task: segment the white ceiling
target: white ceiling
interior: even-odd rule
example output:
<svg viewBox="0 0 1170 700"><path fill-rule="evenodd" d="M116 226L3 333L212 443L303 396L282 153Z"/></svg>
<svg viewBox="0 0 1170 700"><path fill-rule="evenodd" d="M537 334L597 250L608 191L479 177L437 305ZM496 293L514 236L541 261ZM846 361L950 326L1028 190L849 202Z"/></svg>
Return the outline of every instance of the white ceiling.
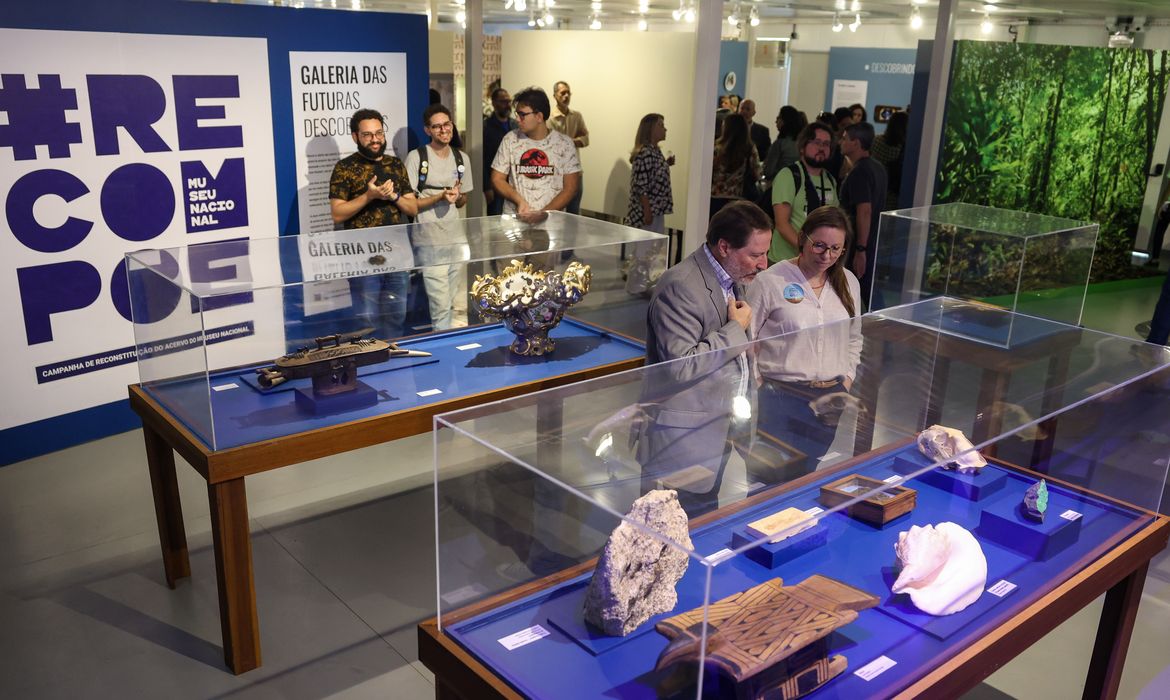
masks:
<svg viewBox="0 0 1170 700"><path fill-rule="evenodd" d="M959 17L981 17L986 6L991 6L990 15L994 21L1046 23L1065 22L1087 23L1117 16L1147 17L1147 21L1170 21L1170 0L987 0L958 0ZM744 15L755 6L763 21L802 21L818 23L831 22L835 11L839 10L847 22L852 15L852 0L739 0ZM429 6L427 0L241 0L249 4L271 4L295 7L315 7L424 14ZM907 20L916 6L926 22L933 23L939 2L934 0L860 0L862 21ZM590 5L597 0L556 0L550 12L560 21L569 20L574 28L584 28L595 11ZM483 4L485 24L524 24L528 15L505 8L505 0L485 0ZM639 0L602 0L600 15L603 20L620 20L637 21ZM671 12L679 7L678 0L650 0L648 18L653 22L671 21ZM460 8L454 0L439 0L435 2L441 22L454 21L455 14ZM724 16L730 13L737 2L724 0ZM542 0L527 0L528 8L535 9ZM689 4L695 0L681 0Z"/></svg>

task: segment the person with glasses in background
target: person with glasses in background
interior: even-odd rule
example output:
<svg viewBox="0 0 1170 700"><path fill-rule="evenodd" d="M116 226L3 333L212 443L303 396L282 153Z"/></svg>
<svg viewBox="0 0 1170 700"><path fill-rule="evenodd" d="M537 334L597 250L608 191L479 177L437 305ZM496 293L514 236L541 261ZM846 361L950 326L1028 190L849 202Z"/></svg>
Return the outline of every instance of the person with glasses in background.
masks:
<svg viewBox="0 0 1170 700"><path fill-rule="evenodd" d="M329 188L330 209L335 228L348 229L366 228L404 223L418 214L417 201L403 162L395 156L386 153L387 142L383 115L374 109L360 109L350 118L351 136L357 148L356 152L340 160L333 168ZM350 283L356 317L375 329L376 338L393 339L402 335L406 315L409 280L409 272L394 272L351 278Z"/></svg>
<svg viewBox="0 0 1170 700"><path fill-rule="evenodd" d="M424 266L422 273L433 329L440 330L467 326L467 273L464 265L431 264L439 260L466 260L470 258L466 234L460 221L462 217L460 211L467 203L468 193L474 189L470 160L466 154L452 147L454 124L450 111L441 104L431 104L423 112L424 130L431 142L407 154L404 164L412 187L417 193L417 222L428 224L413 228L411 236L418 264Z"/></svg>
<svg viewBox="0 0 1170 700"><path fill-rule="evenodd" d="M515 215L523 221L531 223L543 220L546 211L564 210L573 199L580 185L581 166L573 140L549 127L550 103L547 95L541 88L531 87L517 93L513 100L518 127L504 137L492 163L491 185L504 200L503 213Z"/></svg>
<svg viewBox="0 0 1170 700"><path fill-rule="evenodd" d="M837 206L823 206L810 213L801 226L797 256L774 265L758 276L745 295L749 306L753 309L752 336L758 339L756 360L761 381L759 397L759 429L805 453L804 471L813 471L834 440L838 420L846 404L855 404L849 393L856 377L862 345L859 315L860 289L857 277L846 267L844 258L852 235L847 217Z"/></svg>
<svg viewBox="0 0 1170 700"><path fill-rule="evenodd" d="M769 254L769 263L774 264L797 255L799 232L808 214L820 207L837 203L836 179L827 167L832 148L832 132L829 126L821 122L815 122L803 128L797 137L796 146L800 159L775 175L772 186L772 206L776 225Z"/></svg>

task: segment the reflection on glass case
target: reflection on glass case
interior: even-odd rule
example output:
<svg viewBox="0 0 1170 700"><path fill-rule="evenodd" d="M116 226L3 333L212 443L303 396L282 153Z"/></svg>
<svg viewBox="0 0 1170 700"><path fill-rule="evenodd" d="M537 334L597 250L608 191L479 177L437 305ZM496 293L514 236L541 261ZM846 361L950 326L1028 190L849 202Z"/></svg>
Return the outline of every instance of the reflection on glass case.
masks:
<svg viewBox="0 0 1170 700"><path fill-rule="evenodd" d="M1001 641L1007 628L1036 639L1119 580L1144 575L1144 563L1166 544L1170 520L1157 514L1170 457L1170 354L1162 348L1048 321L1023 353L961 336L963 301L937 298L841 322L436 417L436 523L438 542L438 616L419 626L420 657L452 697L619 698L700 697L885 697L928 687L960 689L976 675L967 664L1003 663L1024 648ZM807 386L770 376L740 383L765 345L816 347L820 339L861 342L860 359L842 392L852 397L830 421L814 411ZM948 427L949 446L972 444L987 466L959 470L971 453L932 458L919 444L919 434L931 427ZM598 576L604 578L605 610L628 622L604 628L592 622ZM1043 478L1046 518L1030 517L1025 502ZM679 506L690 520L684 533L671 520ZM711 395L728 396L727 406L712 408Z"/></svg>
<svg viewBox="0 0 1170 700"><path fill-rule="evenodd" d="M621 269L664 270L667 238L658 234L555 212L539 224L526 224L508 216L307 234L268 239L233 240L174 249L137 251L126 256L141 386L160 405L214 451L388 413L641 357L646 299L625 291ZM550 281L537 291L503 290L534 302L526 330L538 326L544 355L528 358L510 349L523 333L477 304L471 291L477 279L491 280L517 264Z"/></svg>
<svg viewBox="0 0 1170 700"><path fill-rule="evenodd" d="M1098 224L962 203L953 203L883 212L878 230L871 309L881 309L936 296L982 301L1024 315L1041 317L1072 325L1079 325L1098 232ZM1013 319L1008 317L1006 326L983 329L987 337L1005 345L1014 338Z"/></svg>

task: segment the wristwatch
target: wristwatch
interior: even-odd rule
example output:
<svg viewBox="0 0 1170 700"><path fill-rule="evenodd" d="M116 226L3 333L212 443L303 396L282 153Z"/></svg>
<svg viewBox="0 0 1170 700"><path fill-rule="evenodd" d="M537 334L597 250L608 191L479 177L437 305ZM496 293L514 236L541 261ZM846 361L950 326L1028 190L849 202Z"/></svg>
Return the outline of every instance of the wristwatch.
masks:
<svg viewBox="0 0 1170 700"><path fill-rule="evenodd" d="M394 194L394 198L390 200L392 203L396 203L400 199L402 195L396 191Z"/></svg>

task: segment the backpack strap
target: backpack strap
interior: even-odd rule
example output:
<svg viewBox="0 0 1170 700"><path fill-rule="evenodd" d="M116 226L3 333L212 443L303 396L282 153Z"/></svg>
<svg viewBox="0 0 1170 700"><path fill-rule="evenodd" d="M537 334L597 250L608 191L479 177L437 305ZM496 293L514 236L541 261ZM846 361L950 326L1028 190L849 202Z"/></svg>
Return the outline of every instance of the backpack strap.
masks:
<svg viewBox="0 0 1170 700"><path fill-rule="evenodd" d="M455 184L460 185L465 170L463 158L461 151L455 148L452 148L456 163Z"/></svg>

